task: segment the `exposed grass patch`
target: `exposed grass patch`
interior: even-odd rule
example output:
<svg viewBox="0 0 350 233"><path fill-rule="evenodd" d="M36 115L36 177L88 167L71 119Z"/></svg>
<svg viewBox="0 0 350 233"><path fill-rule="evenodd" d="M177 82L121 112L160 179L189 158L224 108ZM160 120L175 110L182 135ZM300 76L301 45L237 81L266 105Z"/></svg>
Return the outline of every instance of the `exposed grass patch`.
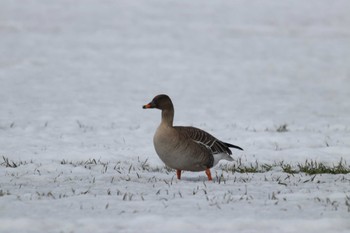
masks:
<svg viewBox="0 0 350 233"><path fill-rule="evenodd" d="M3 162L1 164L2 166L14 168L18 167L18 165L14 162L9 160L7 157L3 156Z"/></svg>
<svg viewBox="0 0 350 233"><path fill-rule="evenodd" d="M231 164L221 165L219 168L227 172L236 173L263 173L271 171L282 171L289 174L295 174L304 173L309 175L326 174L350 174L350 167L345 160L341 159L337 164L329 164L312 160L307 160L303 163L293 164L282 161L270 163L259 163L257 160L252 163L243 163L239 158L235 163ZM150 172L154 172L169 173L175 171L165 166L153 166L149 164L148 159L142 160L138 157L132 164L126 161L118 161L115 163L109 161L105 162L101 161L101 159L90 159L83 161L68 161L64 159L60 161L60 165L70 165L74 167L83 167L87 169L100 168L102 173L106 173L109 168L116 171L121 174L125 173L145 171ZM2 166L12 168L16 168L19 166L33 163L33 161L13 161L6 157L2 156L3 161L0 164ZM138 176L141 176L138 172Z"/></svg>
<svg viewBox="0 0 350 233"><path fill-rule="evenodd" d="M281 162L281 165L280 165L283 171L284 172L290 174L295 174L300 172L300 170L295 169L292 165L288 164L283 164L285 163Z"/></svg>
<svg viewBox="0 0 350 233"><path fill-rule="evenodd" d="M346 174L350 173L350 168L343 159L341 159L338 164L330 166L324 165L326 164L315 161L310 161L306 160L304 164L300 164L298 165L300 172L303 172L311 175L316 174L325 174L323 173L332 174Z"/></svg>
<svg viewBox="0 0 350 233"><path fill-rule="evenodd" d="M235 173L233 172L244 173L262 173L270 171L274 166L272 165L266 164L262 164L260 165L257 160L255 163L251 163L247 165L243 165L240 161L237 164L229 165L222 166L221 168L225 171Z"/></svg>
<svg viewBox="0 0 350 233"><path fill-rule="evenodd" d="M276 130L278 132L288 132L287 126L289 125L286 124L282 124L284 125L280 125Z"/></svg>
<svg viewBox="0 0 350 233"><path fill-rule="evenodd" d="M1 189L0 192L0 197L8 195L10 195L10 193L7 189L7 191Z"/></svg>
<svg viewBox="0 0 350 233"><path fill-rule="evenodd" d="M328 165L328 164L311 160L307 160L303 163L299 163L295 165L283 162L285 161L279 162L275 162L271 164L259 164L257 160L255 163L246 164L242 164L241 160L238 160L236 164L230 165L224 165L220 167L225 171L235 173L233 172L244 173L261 173L268 172L272 170L281 170L286 173L291 174L305 173L309 175L324 174L350 174L350 166L342 159L336 164Z"/></svg>
<svg viewBox="0 0 350 233"><path fill-rule="evenodd" d="M2 156L3 162L0 163L0 166L8 167L13 168L15 168L21 165L25 165L29 163L33 163L33 161L28 161L30 162L23 161L25 162L21 161L15 162L9 159L8 157Z"/></svg>

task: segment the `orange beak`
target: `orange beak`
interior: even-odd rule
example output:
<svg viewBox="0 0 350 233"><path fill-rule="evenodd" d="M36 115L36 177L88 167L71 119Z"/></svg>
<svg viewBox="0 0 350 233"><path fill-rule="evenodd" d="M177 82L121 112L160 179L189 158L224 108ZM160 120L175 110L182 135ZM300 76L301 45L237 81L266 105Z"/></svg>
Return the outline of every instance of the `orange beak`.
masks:
<svg viewBox="0 0 350 233"><path fill-rule="evenodd" d="M155 104L154 106L153 102L151 102L145 105L143 105L143 109L155 108Z"/></svg>

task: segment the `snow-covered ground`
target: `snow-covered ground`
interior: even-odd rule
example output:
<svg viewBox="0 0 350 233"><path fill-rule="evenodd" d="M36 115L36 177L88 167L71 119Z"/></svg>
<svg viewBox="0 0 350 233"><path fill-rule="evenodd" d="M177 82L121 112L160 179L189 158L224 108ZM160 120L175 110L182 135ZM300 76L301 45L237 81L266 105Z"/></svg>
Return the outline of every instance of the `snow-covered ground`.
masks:
<svg viewBox="0 0 350 233"><path fill-rule="evenodd" d="M165 93L172 97L175 107L175 124L197 126L228 142L242 146L246 151L234 151L235 163L241 162L246 165L283 162L296 165L311 160L331 165L343 160L350 165L350 2L346 0L230 1L219 0L163 1L64 0L56 1L32 0L1 0L0 5L0 149L0 176L0 232L318 232L350 232L350 174L309 176L303 173L290 175L277 168L265 173L233 173L219 167L213 168L214 182L207 182L204 172L196 173L185 172L181 181L176 180L173 172L164 167L153 149L152 136L160 120L159 110L144 110L140 107L151 100L156 94ZM287 132L277 132L278 127L287 124ZM5 167L5 159L19 166Z"/></svg>

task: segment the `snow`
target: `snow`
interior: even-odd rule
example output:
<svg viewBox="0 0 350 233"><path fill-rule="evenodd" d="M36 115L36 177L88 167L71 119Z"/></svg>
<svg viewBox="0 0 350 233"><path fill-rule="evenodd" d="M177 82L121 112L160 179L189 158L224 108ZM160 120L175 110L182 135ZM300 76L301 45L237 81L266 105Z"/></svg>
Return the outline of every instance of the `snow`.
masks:
<svg viewBox="0 0 350 233"><path fill-rule="evenodd" d="M196 125L223 140L243 147L245 151L234 150L234 162L221 161L219 165L236 164L240 161L245 165L283 162L296 165L310 160L336 165L341 159L350 165L350 14L350 4L347 0L277 1L211 1L207 0L175 1L166 0L136 1L87 0L81 1L1 0L0 8L0 155L16 163L17 167L6 167L0 157L0 232L269 232L350 232L350 199L350 174L338 175L325 174L312 176L302 173L290 175L277 168L265 173L233 173L218 166L211 170L215 181L208 183L204 173L183 172L181 181L176 180L174 172L166 169L154 151L152 138L160 119L160 111L142 109L156 94L165 93L171 97L175 106L175 125ZM277 132L278 127L287 124L287 132Z"/></svg>

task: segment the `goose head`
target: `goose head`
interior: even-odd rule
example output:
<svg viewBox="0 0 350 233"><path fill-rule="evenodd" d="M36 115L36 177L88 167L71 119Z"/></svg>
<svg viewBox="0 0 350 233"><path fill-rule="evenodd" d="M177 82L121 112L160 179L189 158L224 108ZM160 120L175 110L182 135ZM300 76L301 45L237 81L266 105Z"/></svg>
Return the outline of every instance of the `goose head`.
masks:
<svg viewBox="0 0 350 233"><path fill-rule="evenodd" d="M143 109L147 109L154 108L162 110L169 110L173 109L173 105L171 100L170 97L164 94L160 94L160 95L155 96L151 102L145 105L143 105Z"/></svg>

